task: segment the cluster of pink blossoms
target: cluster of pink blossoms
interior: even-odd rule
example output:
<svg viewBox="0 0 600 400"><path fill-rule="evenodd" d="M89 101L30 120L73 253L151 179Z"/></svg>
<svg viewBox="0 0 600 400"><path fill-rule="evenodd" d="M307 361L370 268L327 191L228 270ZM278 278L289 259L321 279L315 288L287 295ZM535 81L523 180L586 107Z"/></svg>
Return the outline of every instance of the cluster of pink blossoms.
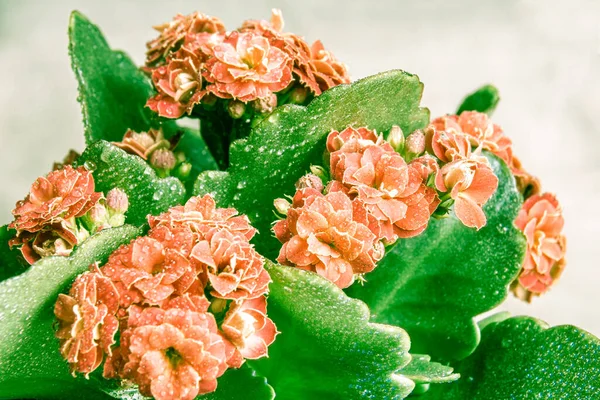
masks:
<svg viewBox="0 0 600 400"><path fill-rule="evenodd" d="M241 118L246 103L250 103L257 112L264 113L271 112L284 95L291 102L302 103L312 95L319 95L325 90L342 83L350 83L346 67L332 56L318 40L311 47L300 37L291 33L283 33L283 19L279 10L273 10L271 21L245 21L239 30L228 32L220 19L196 12L187 16L177 15L172 22L155 27L160 33L159 37L148 43L146 69L151 76L158 94L147 102L147 106L164 117L178 118L186 113L190 114L200 102L211 108L217 98L229 99L228 108L232 117Z"/></svg>
<svg viewBox="0 0 600 400"><path fill-rule="evenodd" d="M118 189L110 190L105 199L103 194L95 191L94 179L90 171L82 167L77 168L67 165L59 169L51 172L45 177L38 178L31 187L30 192L24 200L17 202L16 207L12 212L16 219L7 226L16 230L16 237L9 241L9 246L19 246L22 255L29 264L33 264L41 258L52 255L68 256L74 247L91 235L105 228L119 226L124 223L124 214L129 206L126 194Z"/></svg>
<svg viewBox="0 0 600 400"><path fill-rule="evenodd" d="M271 280L263 265L264 260L249 243L255 232L246 217L237 215L236 210L216 208L214 200L208 196L193 197L183 206L174 207L158 217L149 217L150 230L147 236L139 237L117 249L103 266L92 265L91 270L77 277L68 295L61 294L55 306L55 314L59 322L57 336L61 342L61 354L69 363L73 372L88 374L98 368L106 356L103 373L106 378L126 379L138 384L141 393L159 400L192 399L201 394L215 391L219 377L229 368L239 368L246 359L255 359L266 356L268 347L278 333L274 324L266 315L266 294Z"/></svg>
<svg viewBox="0 0 600 400"><path fill-rule="evenodd" d="M541 185L538 179L524 170L518 158L513 154L512 143L499 126L491 122L486 114L475 112L464 112L460 115L453 115L434 119L428 129L428 144L435 155L443 162L448 162L447 166L441 167L443 171L458 160L463 160L472 154L471 147L488 150L503 160L514 175L519 189L525 198L525 202L515 222L516 226L523 231L527 240L527 249L524 263L519 277L513 282L512 289L516 296L530 302L533 296L545 293L560 276L565 266L566 241L562 231L564 222L561 208L554 195L548 193L540 194ZM476 192L487 187L492 179L492 174L483 158L470 156L482 161L473 175L471 186ZM475 220L485 220L485 216L472 208L469 215L473 215ZM455 205L455 212L460 219L459 201ZM453 174L446 173L441 175L453 179ZM488 193L484 193L483 199L487 197ZM480 196L474 196L474 201Z"/></svg>

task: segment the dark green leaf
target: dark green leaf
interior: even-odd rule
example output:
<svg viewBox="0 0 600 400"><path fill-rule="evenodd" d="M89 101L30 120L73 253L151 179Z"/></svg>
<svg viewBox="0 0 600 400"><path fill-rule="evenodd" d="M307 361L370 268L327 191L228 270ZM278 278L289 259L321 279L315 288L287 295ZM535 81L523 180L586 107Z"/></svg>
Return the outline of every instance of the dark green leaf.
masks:
<svg viewBox="0 0 600 400"><path fill-rule="evenodd" d="M459 378L459 374L453 374L453 368L436 362L431 362L431 357L427 355L411 354L411 360L409 364L402 368L399 372L404 376L412 380L417 384L430 383L440 383L453 381Z"/></svg>
<svg viewBox="0 0 600 400"><path fill-rule="evenodd" d="M181 181L173 177L159 178L151 167L140 157L132 155L103 140L95 143L88 147L78 160L79 165L84 165L92 169L96 185L96 190L105 192L116 187L125 191L129 198L129 209L126 215L126 222L138 226L144 224L148 214L156 215L165 211L170 207L185 202L185 189Z"/></svg>
<svg viewBox="0 0 600 400"><path fill-rule="evenodd" d="M600 394L600 340L585 331L568 325L549 328L544 322L526 317L516 317L495 323L491 323L483 329L481 342L475 353L455 365L461 376L460 380L451 384L433 386L422 398L423 400L504 399L598 399Z"/></svg>
<svg viewBox="0 0 600 400"><path fill-rule="evenodd" d="M233 142L230 149L230 166L227 173L206 172L200 175L195 188L196 194L212 193L222 206L233 206L250 217L253 224L261 233L256 245L261 254L272 257L277 254L281 245L272 236L270 230L273 219L273 199L295 193L294 183L309 170L310 164L321 164L326 137L332 129L341 130L350 125L358 127L365 126L383 132L388 130L395 124L400 126L406 133L427 125L429 118L428 109L418 108L423 86L416 76L400 71L390 71L358 81L351 85L342 85L327 91L312 101L307 107L287 105L281 107L253 129L248 139Z"/></svg>
<svg viewBox="0 0 600 400"><path fill-rule="evenodd" d="M492 85L485 85L480 88L466 97L458 109L457 114L460 114L464 111L476 111L490 115L493 113L500 99L498 89Z"/></svg>
<svg viewBox="0 0 600 400"><path fill-rule="evenodd" d="M54 337L53 324L54 320L53 307L59 293L67 291L73 280L77 275L87 270L88 266L95 261L103 262L118 246L129 241L140 234L139 229L131 226L104 230L90 238L77 248L70 257L48 257L31 266L26 272L0 283L0 394L0 398L9 398L104 399L108 397L96 389L98 382L93 379L87 380L82 377L75 379L70 375L67 364L60 356L58 342Z"/></svg>
<svg viewBox="0 0 600 400"><path fill-rule="evenodd" d="M158 126L158 120L150 110L145 107L146 100L153 94L152 85L148 79L123 52L111 50L98 27L90 22L85 16L76 11L71 16L69 27L69 52L72 62L72 67L79 84L79 99L82 109L86 143L90 144L98 140L120 141L128 128L140 132L145 131L152 126Z"/></svg>
<svg viewBox="0 0 600 400"><path fill-rule="evenodd" d="M191 191L198 175L203 171L216 170L218 169L217 165L206 145L202 137L198 131L190 128L180 128L183 133L175 150L184 152L187 160L192 166L192 171L189 177L185 179L186 185Z"/></svg>
<svg viewBox="0 0 600 400"><path fill-rule="evenodd" d="M370 306L374 321L396 325L406 329L412 340L411 351L429 354L437 359L444 360L462 359L472 353L479 340L479 329L472 318L493 308L506 298L508 287L520 269L526 246L524 236L513 224L522 203L511 172L503 162L490 154L489 160L500 182L498 190L485 206L484 210L488 219L486 226L479 231L466 227L453 216L440 220L432 220L427 230L415 238L400 240L386 255L374 271L366 275L367 282L363 286L356 284L347 290L349 295L363 300Z"/></svg>
<svg viewBox="0 0 600 400"><path fill-rule="evenodd" d="M289 267L283 267L267 262L267 267L273 281L270 287L268 314L274 321L281 333L269 349L269 357L250 363L275 389L278 400L320 399L400 399L406 397L414 387L414 383L396 372L410 361L408 350L411 341L401 328L369 323L369 310L363 303L349 298L339 288L316 274Z"/></svg>
<svg viewBox="0 0 600 400"><path fill-rule="evenodd" d="M8 241L14 237L16 233L14 230L10 230L6 225L1 227L0 228L0 282L8 278L19 274L25 271L28 266L28 264L21 255L19 250L9 248Z"/></svg>

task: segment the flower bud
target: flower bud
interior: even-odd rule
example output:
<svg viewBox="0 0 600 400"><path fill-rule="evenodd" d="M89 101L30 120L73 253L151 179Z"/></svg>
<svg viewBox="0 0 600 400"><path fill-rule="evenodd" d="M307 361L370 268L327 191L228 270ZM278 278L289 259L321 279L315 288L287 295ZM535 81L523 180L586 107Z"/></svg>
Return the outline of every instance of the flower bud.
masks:
<svg viewBox="0 0 600 400"><path fill-rule="evenodd" d="M233 119L237 119L241 118L244 114L246 109L246 105L242 102L237 100L231 100L227 107L227 110L229 114Z"/></svg>
<svg viewBox="0 0 600 400"><path fill-rule="evenodd" d="M329 179L327 171L322 167L321 166L311 165L310 167L311 173L315 175L323 181L328 181Z"/></svg>
<svg viewBox="0 0 600 400"><path fill-rule="evenodd" d="M388 141L392 147L399 153L403 151L405 142L405 138L402 130L398 125L393 125L388 135Z"/></svg>
<svg viewBox="0 0 600 400"><path fill-rule="evenodd" d="M291 103L296 104L303 104L306 100L308 96L308 89L303 87L296 87L291 91L290 96L289 98Z"/></svg>
<svg viewBox="0 0 600 400"><path fill-rule="evenodd" d="M180 179L184 179L188 178L190 174L192 169L192 165L190 163L184 162L185 163L181 163L177 169L177 175Z"/></svg>
<svg viewBox="0 0 600 400"><path fill-rule="evenodd" d="M217 101L217 97L213 94L211 93L207 93L202 99L202 103L205 107L210 108L211 108L215 105Z"/></svg>
<svg viewBox="0 0 600 400"><path fill-rule="evenodd" d="M322 193L324 186L322 180L317 175L309 173L299 179L295 185L298 190L306 188L312 188Z"/></svg>
<svg viewBox="0 0 600 400"><path fill-rule="evenodd" d="M292 207L289 201L285 199L281 198L278 198L274 200L274 204L275 208L279 214L283 215L287 215L288 210Z"/></svg>
<svg viewBox="0 0 600 400"><path fill-rule="evenodd" d="M425 139L425 135L422 130L416 130L409 135L406 139L405 146L405 151L408 158L412 158L421 154L425 151L425 147L426 143Z"/></svg>
<svg viewBox="0 0 600 400"><path fill-rule="evenodd" d="M166 170L170 170L174 168L176 164L176 159L174 154L172 151L162 148L164 149L158 149L153 152L151 156L151 160L150 161L152 166L156 168Z"/></svg>
<svg viewBox="0 0 600 400"><path fill-rule="evenodd" d="M272 112L277 105L277 96L273 93L269 96L264 98L260 98L256 100L251 103L253 108L257 113L262 114L268 114Z"/></svg>
<svg viewBox="0 0 600 400"><path fill-rule="evenodd" d="M128 197L125 192L118 188L114 188L109 191L107 195L106 202L107 206L114 212L124 214L128 209L129 204L128 201Z"/></svg>

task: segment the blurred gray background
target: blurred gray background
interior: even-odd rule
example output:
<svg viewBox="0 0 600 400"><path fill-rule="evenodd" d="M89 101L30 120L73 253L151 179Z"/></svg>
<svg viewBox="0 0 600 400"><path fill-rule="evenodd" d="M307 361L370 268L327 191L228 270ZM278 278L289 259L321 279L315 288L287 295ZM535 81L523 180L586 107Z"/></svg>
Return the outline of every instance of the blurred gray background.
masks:
<svg viewBox="0 0 600 400"><path fill-rule="evenodd" d="M553 325L568 323L578 325L600 336L600 219L597 198L600 192L600 0L545 1L507 0L500 1L462 0L413 1L403 0L367 1L331 0L261 1L132 1L114 0L92 1L48 1L0 0L0 203L0 224L9 223L15 202L24 197L33 181L49 171L53 161L62 159L69 148L83 149L82 128L75 81L67 54L67 27L70 10L78 9L99 25L113 47L126 50L139 65L144 61L145 42L156 36L150 26L168 21L178 12L187 13L197 10L222 18L229 29L234 29L246 18L269 18L271 8L282 8L287 29L311 40L319 39L340 59L348 64L353 78L359 78L385 70L399 68L419 75L426 86L422 104L430 108L433 116L455 111L463 96L486 82L494 83L501 91L502 100L493 118L514 141L514 148L528 170L543 178L544 190L556 192L565 209L569 264L560 283L547 294L528 305L511 298L501 307L514 313L537 316Z"/></svg>

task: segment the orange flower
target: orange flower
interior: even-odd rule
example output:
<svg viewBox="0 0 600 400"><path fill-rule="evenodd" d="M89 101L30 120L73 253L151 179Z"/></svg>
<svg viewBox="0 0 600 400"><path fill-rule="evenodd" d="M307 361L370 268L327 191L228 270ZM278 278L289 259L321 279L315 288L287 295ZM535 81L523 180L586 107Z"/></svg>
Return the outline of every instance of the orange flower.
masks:
<svg viewBox="0 0 600 400"><path fill-rule="evenodd" d="M123 375L139 385L140 392L145 396L151 396L158 400L170 400L174 399L191 400L198 395L214 391L217 386L217 378L223 374L227 367L225 363L225 345L217 330L217 326L214 317L210 314L175 308L166 309L147 308L140 312L135 324L130 324L128 331L128 360L123 367Z"/></svg>
<svg viewBox="0 0 600 400"><path fill-rule="evenodd" d="M522 270L517 280L513 283L512 288L516 296L529 302L533 296L537 296L546 292L560 276L565 266L566 239L562 233L564 222L561 208L555 196L549 193L545 193L541 195L534 195L527 199L515 221L515 225L525 233L527 241L527 250Z"/></svg>
<svg viewBox="0 0 600 400"><path fill-rule="evenodd" d="M214 34L224 34L226 29L224 25L220 19L197 12L185 16L180 14L176 15L171 22L156 26L155 29L161 33L157 38L147 43L147 57L146 64L150 66L161 62L167 58L173 52L177 50L183 45L188 42L195 41L209 42Z"/></svg>
<svg viewBox="0 0 600 400"><path fill-rule="evenodd" d="M439 203L435 190L426 186L426 179L423 178L420 164L408 165L399 153L394 151L390 144L377 137L375 133L364 128L358 130L349 127L341 133L334 131L328 136L327 149L332 152L330 156L330 166L332 178L342 183L348 190L348 194L362 204L368 213L366 217L369 227L376 235L390 243L395 241L398 237L411 237L417 235L426 229L431 215Z"/></svg>
<svg viewBox="0 0 600 400"><path fill-rule="evenodd" d="M292 62L291 58L281 49L264 37L252 32L239 32L235 31L228 34L222 42L210 48L212 57L208 59L205 66L206 70L203 75L209 84L206 89L218 97L235 99L245 102L270 97L272 93L278 92L286 88L293 81L291 72Z"/></svg>
<svg viewBox="0 0 600 400"><path fill-rule="evenodd" d="M268 285L271 281L268 273L264 268L264 260L253 248L245 237L233 233L227 230L218 230L208 235L205 240L198 242L192 250L191 256L194 261L198 262L207 276L212 288L211 294L217 298L228 299L242 299L260 297L268 291Z"/></svg>
<svg viewBox="0 0 600 400"><path fill-rule="evenodd" d="M198 196L190 198L184 206L178 206L170 208L169 211L158 216L148 216L148 222L151 228L159 226L176 227L180 227L188 229L192 232L200 239L204 239L204 237L214 230L227 230L237 235L240 235L249 240L255 235L256 229L251 226L246 215L236 215L239 213L233 208L216 208L216 204L213 198L209 194L202 197Z"/></svg>
<svg viewBox="0 0 600 400"><path fill-rule="evenodd" d="M161 116L168 118L179 118L185 113L191 114L193 109L202 99L207 92L202 89L203 83L201 72L204 60L200 58L203 53L190 50L183 46L181 49L169 57L166 64L152 70L151 77L158 94L152 98L148 100L146 105Z"/></svg>
<svg viewBox="0 0 600 400"><path fill-rule="evenodd" d="M79 276L75 281L68 295L60 294L54 308L54 313L59 322L59 330L55 333L61 344L60 348L61 354L69 363L73 373L78 372L88 375L98 367L104 358L104 354L111 355L111 347L115 342L114 338L118 328L118 322L115 316L119 305L119 295L113 283L98 270L97 265L93 264L90 271Z"/></svg>
<svg viewBox="0 0 600 400"><path fill-rule="evenodd" d="M443 164L457 160L470 158L471 152L471 145L467 136L459 131L452 129L441 130L436 127L441 124L434 122L441 120L438 118L426 129L426 144L428 152L434 154Z"/></svg>
<svg viewBox="0 0 600 400"><path fill-rule="evenodd" d="M359 204L355 204L342 192L337 191L324 195L312 188L299 189L294 199L293 207L288 210L287 219L278 222L274 227L274 232L283 245L277 260L281 263L317 272L341 288L347 287L354 281L354 274L366 273L374 269L377 261L383 257L383 246L366 225L355 221L354 214L364 213L365 211L355 211L363 207Z"/></svg>
<svg viewBox="0 0 600 400"><path fill-rule="evenodd" d="M485 226L487 220L482 207L495 192L498 186L498 180L485 158L478 156L473 156L468 159L453 161L443 166L436 178L436 186L439 191L444 192L450 190L450 195L454 201L454 211L457 217L464 225L479 229Z"/></svg>
<svg viewBox="0 0 600 400"><path fill-rule="evenodd" d="M174 249L169 248L159 241L150 237L139 237L127 245L122 246L111 255L108 261L101 269L104 275L110 278L113 282L122 284L117 287L126 290L133 299L139 299L140 294L142 301L151 304L160 304L174 293L181 294L185 293L195 281L197 273L187 258ZM122 302L122 306L126 308L129 304Z"/></svg>
<svg viewBox="0 0 600 400"><path fill-rule="evenodd" d="M130 129L125 134L121 142L112 142L112 144L122 149L128 153L137 155L145 160L148 160L150 156L156 149L163 148L170 148L171 146L170 142L164 138L163 133L161 129L151 129L147 132L137 133Z"/></svg>
<svg viewBox="0 0 600 400"><path fill-rule="evenodd" d="M229 355L228 360L229 367L238 368L241 366L245 359L255 359L266 357L268 352L268 346L273 343L278 332L274 324L266 315L266 298L263 296L233 303L227 313L221 327Z"/></svg>
<svg viewBox="0 0 600 400"><path fill-rule="evenodd" d="M47 176L38 178L31 187L30 193L24 200L17 202L16 207L12 212L15 217L14 221L9 224L9 228L17 230L17 237L8 242L11 246L22 245L21 250L27 261L31 264L38 260L42 254L38 253L30 242L39 244L46 241L50 235L53 239L49 248L64 249L64 253L68 254L71 248L90 234L83 229L78 229L74 219L83 216L102 198L102 193L94 192L94 180L91 172L82 167L75 169L68 164L63 169L50 172ZM65 245L56 245L55 239L61 238ZM38 234L43 235L45 240L38 239Z"/></svg>

